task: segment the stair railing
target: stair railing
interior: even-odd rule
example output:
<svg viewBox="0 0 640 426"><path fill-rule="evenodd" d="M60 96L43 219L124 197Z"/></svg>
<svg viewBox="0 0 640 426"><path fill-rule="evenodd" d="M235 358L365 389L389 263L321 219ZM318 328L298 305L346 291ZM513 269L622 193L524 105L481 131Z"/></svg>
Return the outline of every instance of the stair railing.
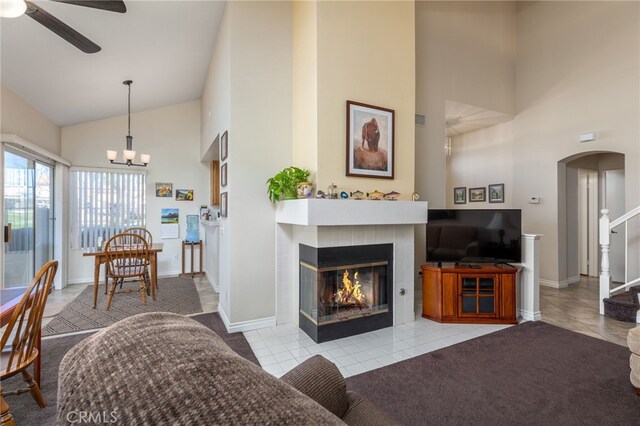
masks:
<svg viewBox="0 0 640 426"><path fill-rule="evenodd" d="M610 297L615 293L622 290L627 290L631 287L640 283L640 277L630 280L628 276L628 254L629 250L628 227L628 221L640 214L640 205L615 220L611 221L608 215L610 210L606 209L601 210L602 215L599 221L599 238L601 249L601 270L599 282L600 287L599 310L601 315L604 315L604 299ZM625 251L624 249L625 271L624 284L611 289L610 261L609 257L610 249L610 236L614 229L620 225L624 225Z"/></svg>

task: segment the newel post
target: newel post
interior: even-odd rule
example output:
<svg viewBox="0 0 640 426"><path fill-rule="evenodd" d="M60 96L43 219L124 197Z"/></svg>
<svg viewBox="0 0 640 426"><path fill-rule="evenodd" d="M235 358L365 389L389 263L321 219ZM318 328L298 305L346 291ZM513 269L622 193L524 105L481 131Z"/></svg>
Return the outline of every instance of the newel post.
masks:
<svg viewBox="0 0 640 426"><path fill-rule="evenodd" d="M611 281L610 270L609 252L610 242L610 220L608 216L609 210L607 209L602 209L601 212L602 216L599 220L599 241L601 248L601 270L599 282L600 289L599 306L599 311L601 315L604 315L604 299L610 296Z"/></svg>

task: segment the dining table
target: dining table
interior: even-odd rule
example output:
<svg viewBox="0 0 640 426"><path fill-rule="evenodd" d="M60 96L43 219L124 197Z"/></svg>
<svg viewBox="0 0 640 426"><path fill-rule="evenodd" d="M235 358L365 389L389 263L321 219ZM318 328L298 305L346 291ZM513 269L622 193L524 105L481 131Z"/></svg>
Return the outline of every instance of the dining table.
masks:
<svg viewBox="0 0 640 426"><path fill-rule="evenodd" d="M106 264L106 254L103 247L101 248L94 247L87 250L83 253L83 256L90 257L94 257L94 275L93 308L95 309L97 305L97 299L99 284L100 269L102 264L105 264L105 294L107 287ZM157 288L157 256L163 249L163 243L153 243L149 249L149 261L151 280L153 287ZM126 247L122 249L126 251Z"/></svg>
<svg viewBox="0 0 640 426"><path fill-rule="evenodd" d="M24 294L28 287L24 286L19 287L13 287L0 289L0 299L1 303L0 310L0 328L6 326L10 321ZM36 341L36 348L39 354L34 363L34 379L40 386L41 364L41 330L39 330ZM34 293L33 292L27 303L31 304ZM49 293L51 292L51 288L48 289Z"/></svg>

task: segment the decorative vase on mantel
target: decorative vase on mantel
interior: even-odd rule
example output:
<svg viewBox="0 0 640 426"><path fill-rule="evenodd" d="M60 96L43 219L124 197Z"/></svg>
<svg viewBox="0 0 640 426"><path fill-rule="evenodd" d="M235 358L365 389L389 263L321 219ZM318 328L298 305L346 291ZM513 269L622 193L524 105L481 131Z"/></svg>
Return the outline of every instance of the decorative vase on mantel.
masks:
<svg viewBox="0 0 640 426"><path fill-rule="evenodd" d="M297 185L297 198L299 199L312 198L313 194L313 185L311 182L305 181L303 182L299 182Z"/></svg>

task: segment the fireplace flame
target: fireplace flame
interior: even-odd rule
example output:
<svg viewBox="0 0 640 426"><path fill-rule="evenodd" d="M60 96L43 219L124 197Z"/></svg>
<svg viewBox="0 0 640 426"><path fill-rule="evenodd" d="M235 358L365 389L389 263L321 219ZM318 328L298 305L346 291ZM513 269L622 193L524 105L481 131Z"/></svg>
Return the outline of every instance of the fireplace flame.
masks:
<svg viewBox="0 0 640 426"><path fill-rule="evenodd" d="M355 283L349 279L349 270L344 270L342 282L343 287L338 290L336 296L336 301L341 304L354 304L361 305L365 303L365 297L361 290L361 285L358 280L358 272L355 272L354 277Z"/></svg>

